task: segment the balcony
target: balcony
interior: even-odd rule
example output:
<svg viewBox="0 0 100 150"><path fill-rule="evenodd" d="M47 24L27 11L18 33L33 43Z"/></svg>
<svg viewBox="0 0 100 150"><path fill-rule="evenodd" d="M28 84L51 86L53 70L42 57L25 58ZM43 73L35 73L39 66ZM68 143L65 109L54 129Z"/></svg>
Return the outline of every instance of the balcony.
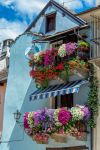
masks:
<svg viewBox="0 0 100 150"><path fill-rule="evenodd" d="M90 62L93 63L100 68L100 38L96 38L98 39L95 39L91 40L95 43L92 45L92 47L90 51Z"/></svg>
<svg viewBox="0 0 100 150"><path fill-rule="evenodd" d="M100 68L100 17L99 16L91 15L90 30L90 36L91 42L90 57L90 62L95 64L96 66Z"/></svg>
<svg viewBox="0 0 100 150"><path fill-rule="evenodd" d="M8 58L6 56L6 52L3 52L0 56L0 82L5 81L7 79L8 69Z"/></svg>

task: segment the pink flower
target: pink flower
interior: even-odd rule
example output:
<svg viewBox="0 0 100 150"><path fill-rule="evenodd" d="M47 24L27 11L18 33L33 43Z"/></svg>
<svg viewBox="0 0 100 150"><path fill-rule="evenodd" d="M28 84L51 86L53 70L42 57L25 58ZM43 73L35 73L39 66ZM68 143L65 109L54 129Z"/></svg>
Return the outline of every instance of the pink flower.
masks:
<svg viewBox="0 0 100 150"><path fill-rule="evenodd" d="M28 122L28 115L29 113L27 111L24 115L24 128L30 129L28 128L30 128Z"/></svg>
<svg viewBox="0 0 100 150"><path fill-rule="evenodd" d="M58 116L58 118L59 122L63 124L64 125L66 125L71 118L71 113L63 108L59 111Z"/></svg>

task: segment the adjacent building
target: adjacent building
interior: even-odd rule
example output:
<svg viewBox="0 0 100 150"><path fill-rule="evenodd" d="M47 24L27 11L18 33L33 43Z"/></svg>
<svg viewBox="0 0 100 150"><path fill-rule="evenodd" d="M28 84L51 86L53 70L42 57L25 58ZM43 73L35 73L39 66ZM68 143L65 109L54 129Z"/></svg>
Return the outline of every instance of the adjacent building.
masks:
<svg viewBox="0 0 100 150"><path fill-rule="evenodd" d="M97 3L97 7L93 8L92 8L89 10L85 12L78 14L78 16L87 21L90 26L89 32L90 34L90 38L89 40L91 44L90 62L93 64L94 64L95 68L99 83L99 94L98 92L99 104L100 102L100 1L98 0ZM94 136L93 149L95 150L99 150L100 144L99 145L100 137L100 133L99 135L100 131L99 127L100 125L100 111L99 114L97 118L97 126L94 130Z"/></svg>
<svg viewBox="0 0 100 150"><path fill-rule="evenodd" d="M4 103L5 92L6 90L7 81L8 73L9 63L10 51L10 47L13 41L12 39L6 39L8 40L4 40L1 44L1 47L0 52L1 50L0 55L0 138L2 134L3 117Z"/></svg>

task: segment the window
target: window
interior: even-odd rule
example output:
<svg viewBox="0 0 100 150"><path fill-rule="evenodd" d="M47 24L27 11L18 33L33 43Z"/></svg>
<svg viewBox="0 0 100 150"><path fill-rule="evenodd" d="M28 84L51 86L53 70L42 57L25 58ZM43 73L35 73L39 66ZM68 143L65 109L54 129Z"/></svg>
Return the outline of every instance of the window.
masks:
<svg viewBox="0 0 100 150"><path fill-rule="evenodd" d="M46 17L46 32L49 32L55 30L56 22L56 14L55 13L47 16Z"/></svg>
<svg viewBox="0 0 100 150"><path fill-rule="evenodd" d="M57 96L55 99L55 108L64 107L68 107L69 108L73 107L73 94L67 94L65 95Z"/></svg>

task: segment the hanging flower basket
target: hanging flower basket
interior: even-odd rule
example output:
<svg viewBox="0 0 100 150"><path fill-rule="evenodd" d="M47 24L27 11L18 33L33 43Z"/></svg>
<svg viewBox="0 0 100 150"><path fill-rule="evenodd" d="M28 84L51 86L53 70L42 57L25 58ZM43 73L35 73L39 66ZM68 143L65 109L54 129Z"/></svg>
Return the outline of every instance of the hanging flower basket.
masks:
<svg viewBox="0 0 100 150"><path fill-rule="evenodd" d="M64 143L68 142L67 141L67 134L61 134L55 133L51 135L51 138L55 140L55 142Z"/></svg>
<svg viewBox="0 0 100 150"><path fill-rule="evenodd" d="M77 50L80 51L88 52L89 50L89 43L88 43L84 41L78 41L78 46Z"/></svg>

